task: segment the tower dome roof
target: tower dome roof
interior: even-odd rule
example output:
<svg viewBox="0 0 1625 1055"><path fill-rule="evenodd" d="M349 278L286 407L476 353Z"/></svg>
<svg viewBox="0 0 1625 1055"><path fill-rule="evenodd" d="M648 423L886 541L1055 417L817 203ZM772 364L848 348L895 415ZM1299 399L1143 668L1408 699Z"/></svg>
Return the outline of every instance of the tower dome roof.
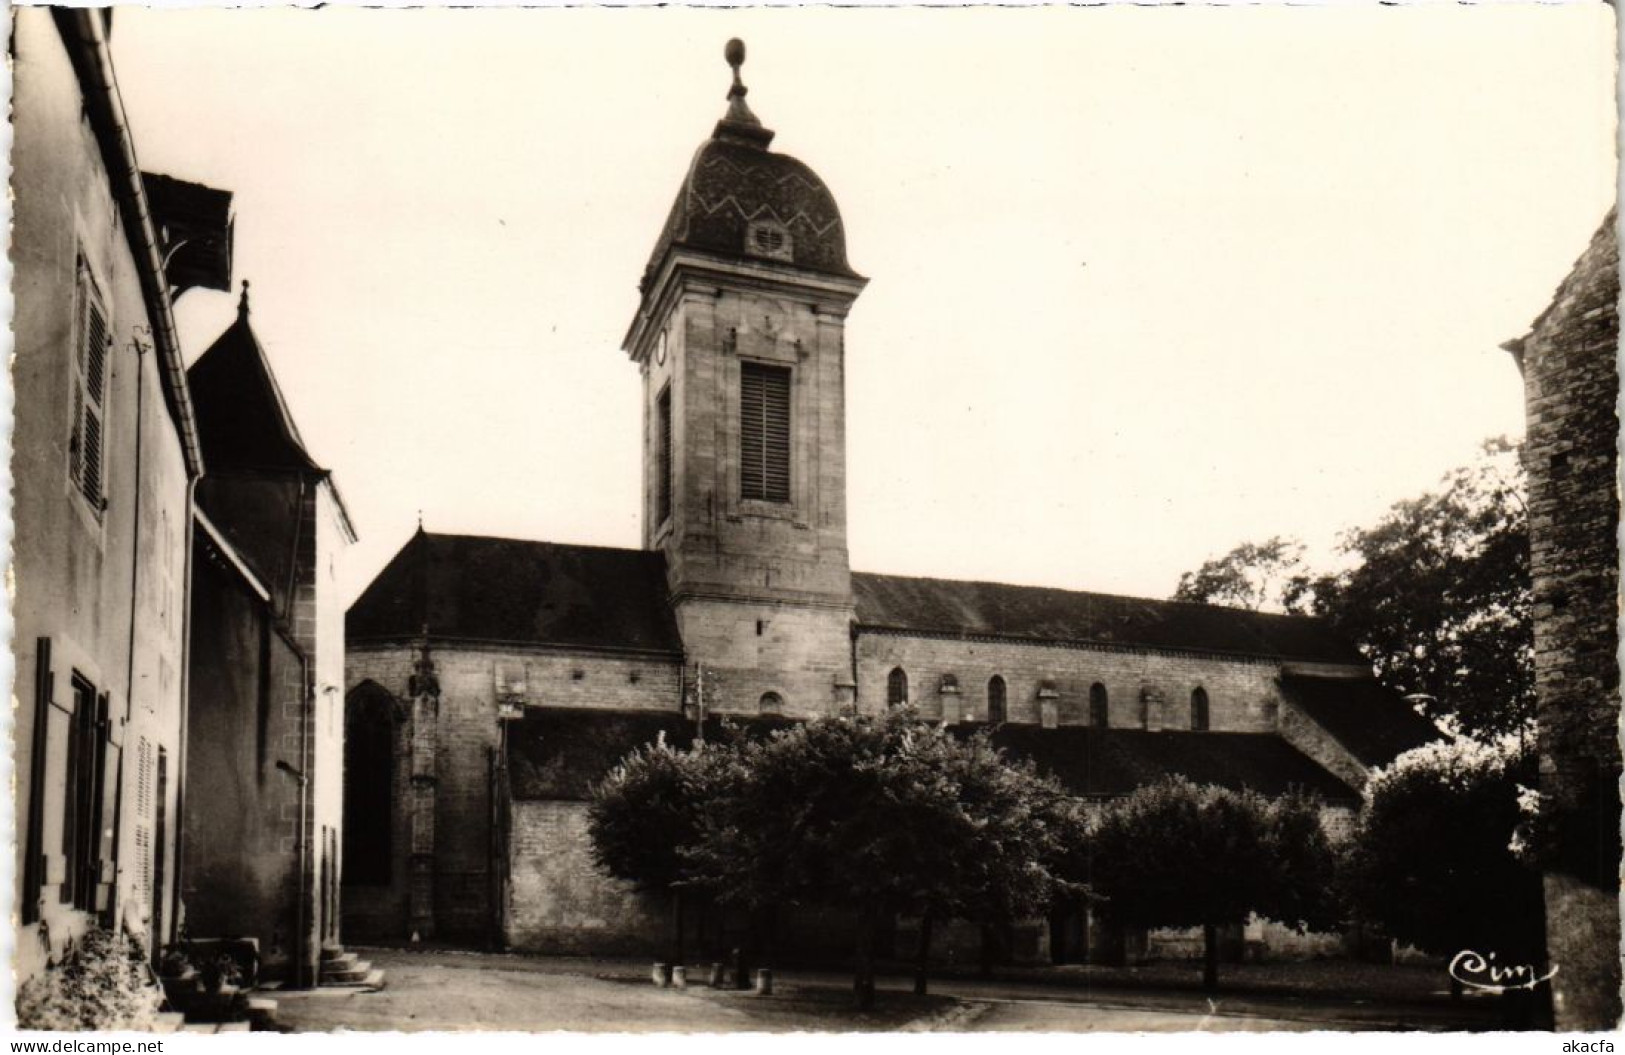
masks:
<svg viewBox="0 0 1625 1055"><path fill-rule="evenodd" d="M819 272L844 276L855 276L847 262L844 229L835 199L823 181L802 161L767 149L775 133L763 127L746 105L739 69L745 55L742 43L731 40L726 53L735 75L727 113L697 150L646 267L641 286L645 294L669 252L678 247L741 258L775 260Z"/></svg>

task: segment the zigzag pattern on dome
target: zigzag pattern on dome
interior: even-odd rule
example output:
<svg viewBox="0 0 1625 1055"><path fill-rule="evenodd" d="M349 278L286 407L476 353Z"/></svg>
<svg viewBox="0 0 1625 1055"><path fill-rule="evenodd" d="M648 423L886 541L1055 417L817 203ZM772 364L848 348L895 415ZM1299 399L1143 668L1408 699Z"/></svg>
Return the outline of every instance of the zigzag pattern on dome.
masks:
<svg viewBox="0 0 1625 1055"><path fill-rule="evenodd" d="M751 224L769 217L792 232L791 264L812 270L849 277L855 274L846 262L844 229L834 196L812 170L795 158L753 145L712 138L699 147L648 263L642 285L645 293L669 251L678 246L747 259L746 239Z"/></svg>

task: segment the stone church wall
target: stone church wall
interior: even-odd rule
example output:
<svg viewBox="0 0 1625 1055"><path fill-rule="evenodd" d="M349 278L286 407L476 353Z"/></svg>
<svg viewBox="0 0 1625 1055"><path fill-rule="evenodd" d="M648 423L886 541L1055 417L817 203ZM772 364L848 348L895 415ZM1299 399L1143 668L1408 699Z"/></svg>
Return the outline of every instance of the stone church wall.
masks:
<svg viewBox="0 0 1625 1055"><path fill-rule="evenodd" d="M465 646L430 646L440 686L436 739L434 914L437 939L483 942L492 937L491 868L491 759L500 742L496 695L499 668L508 683L523 682L528 705L610 710L673 709L679 697L680 667L671 660L560 650L513 650ZM406 905L411 828L408 815L411 729L403 725L396 740L395 857L388 887L347 887L344 892L345 924L357 939L409 938ZM404 701L415 652L408 646L351 646L347 666L348 690L370 680Z"/></svg>
<svg viewBox="0 0 1625 1055"><path fill-rule="evenodd" d="M706 708L712 713L761 714L764 693L776 693L782 701L776 712L803 718L827 717L838 713L837 680L850 682L850 614L836 609L783 605L704 601L683 602L677 613L686 649L706 668Z"/></svg>
<svg viewBox="0 0 1625 1055"><path fill-rule="evenodd" d="M1274 732L1283 699L1277 682L1278 666L1274 661L1014 642L992 639L970 640L862 632L858 640L859 711L877 714L886 707L888 674L901 666L908 676L909 699L927 718L971 719L986 720L988 681L996 674L1006 679L1008 722L1039 724L1043 718L1039 683L1051 680L1056 691L1054 725L1088 725L1090 687L1098 681L1107 688L1110 727L1190 729L1192 691L1201 686L1208 693L1212 731ZM959 695L943 694L940 690L945 674L958 679Z"/></svg>
<svg viewBox="0 0 1625 1055"><path fill-rule="evenodd" d="M665 908L655 899L638 893L630 884L607 876L592 862L586 803L571 801L522 801L513 803L511 842L511 902L506 939L510 948L527 951L575 954L658 953L670 928Z"/></svg>

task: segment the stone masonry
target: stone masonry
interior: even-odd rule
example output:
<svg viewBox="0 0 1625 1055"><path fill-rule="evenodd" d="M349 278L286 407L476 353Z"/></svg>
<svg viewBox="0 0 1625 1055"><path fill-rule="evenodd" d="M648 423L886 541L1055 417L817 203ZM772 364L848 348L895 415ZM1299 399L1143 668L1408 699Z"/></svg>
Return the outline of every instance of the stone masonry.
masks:
<svg viewBox="0 0 1625 1055"><path fill-rule="evenodd" d="M1549 957L1560 973L1553 979L1555 1021L1559 1030L1616 1028L1620 1020L1619 820L1620 816L1618 577L1618 251L1615 215L1611 212L1547 309L1524 338L1509 343L1524 372L1528 427L1523 456L1528 478L1535 631L1537 708L1543 821L1548 839L1545 883Z"/></svg>

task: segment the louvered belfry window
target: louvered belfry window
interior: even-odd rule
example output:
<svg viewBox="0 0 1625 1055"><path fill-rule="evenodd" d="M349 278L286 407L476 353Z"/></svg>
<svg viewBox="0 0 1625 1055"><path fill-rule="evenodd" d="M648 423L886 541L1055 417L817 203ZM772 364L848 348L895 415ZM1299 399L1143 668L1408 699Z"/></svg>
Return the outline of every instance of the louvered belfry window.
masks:
<svg viewBox="0 0 1625 1055"><path fill-rule="evenodd" d="M104 474L106 380L110 334L106 313L95 287L87 264L82 257L79 261L76 285L72 429L69 445L70 477L98 515L102 509Z"/></svg>
<svg viewBox="0 0 1625 1055"><path fill-rule="evenodd" d="M788 368L746 362L741 364L740 432L741 494L742 499L786 503L790 501L790 406L791 374Z"/></svg>
<svg viewBox="0 0 1625 1055"><path fill-rule="evenodd" d="M659 450L658 465L659 479L657 483L658 507L657 523L663 523L670 518L672 510L673 475L672 419L671 392L669 387L658 397L657 420Z"/></svg>

